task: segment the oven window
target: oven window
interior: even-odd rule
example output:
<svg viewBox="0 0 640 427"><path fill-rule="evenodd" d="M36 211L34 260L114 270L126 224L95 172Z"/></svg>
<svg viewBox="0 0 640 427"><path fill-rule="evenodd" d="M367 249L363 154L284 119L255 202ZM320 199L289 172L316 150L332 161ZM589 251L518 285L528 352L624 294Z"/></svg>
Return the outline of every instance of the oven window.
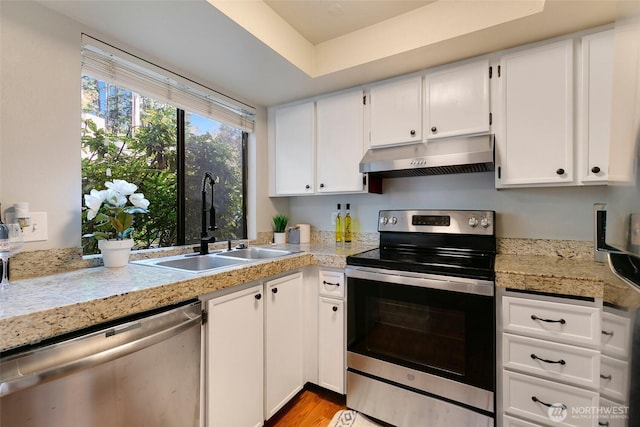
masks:
<svg viewBox="0 0 640 427"><path fill-rule="evenodd" d="M347 319L348 351L458 381L488 390L495 390L495 303L493 297L390 283L382 281L348 278Z"/></svg>
<svg viewBox="0 0 640 427"><path fill-rule="evenodd" d="M364 310L366 319L364 335L367 352L378 354L396 359L401 358L408 362L449 371L461 375L465 375L465 313L461 311L384 298L368 296Z"/></svg>

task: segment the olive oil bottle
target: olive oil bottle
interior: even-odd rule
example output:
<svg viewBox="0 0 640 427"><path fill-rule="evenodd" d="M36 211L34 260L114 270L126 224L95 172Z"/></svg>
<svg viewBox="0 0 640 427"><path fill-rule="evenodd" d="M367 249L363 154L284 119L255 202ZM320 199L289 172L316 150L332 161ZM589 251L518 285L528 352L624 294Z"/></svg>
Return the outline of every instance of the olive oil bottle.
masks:
<svg viewBox="0 0 640 427"><path fill-rule="evenodd" d="M348 202L346 205L346 212L344 220L344 242L347 243L351 243L352 239L352 218L350 212L350 205Z"/></svg>
<svg viewBox="0 0 640 427"><path fill-rule="evenodd" d="M341 213L341 204L337 204L337 214L335 220L335 239L336 243L341 243L343 240L343 223Z"/></svg>

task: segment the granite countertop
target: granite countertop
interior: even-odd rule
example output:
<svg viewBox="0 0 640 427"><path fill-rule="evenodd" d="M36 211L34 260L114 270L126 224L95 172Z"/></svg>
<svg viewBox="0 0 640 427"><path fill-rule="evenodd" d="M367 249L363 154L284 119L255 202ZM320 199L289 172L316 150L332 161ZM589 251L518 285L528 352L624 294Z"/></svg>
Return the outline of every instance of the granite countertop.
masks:
<svg viewBox="0 0 640 427"><path fill-rule="evenodd" d="M608 303L624 307L638 306L640 299L640 293L631 291L618 277L614 275L608 265L604 263L599 263L587 258L566 258L555 256L527 255L515 255L499 254L496 258L496 286L506 288L571 296L599 298Z"/></svg>
<svg viewBox="0 0 640 427"><path fill-rule="evenodd" d="M17 280L7 289L0 293L0 352L44 339L129 315L191 299L233 286L265 278L310 265L317 265L341 269L346 267L346 256L373 248L378 245L337 246L333 244L274 245L299 252L279 258L257 262L250 265L229 267L214 273L195 274L134 264L115 269L100 267L88 268L41 277ZM629 294L628 289L610 270L606 264L596 263L583 248L565 244L558 246L548 241L502 240L496 259L496 287L574 296L600 298L613 304L624 306L631 301L639 304L640 293ZM538 247L533 253L531 247Z"/></svg>
<svg viewBox="0 0 640 427"><path fill-rule="evenodd" d="M310 265L318 265L335 268L344 268L346 256L371 248L366 246L346 246L303 244L274 246L300 252L274 259L257 262L250 265L229 267L217 272L196 274L134 264L114 269L101 267L89 268L47 276L13 281L9 288L0 292L0 352L27 344L32 344L44 339L129 315L191 299L225 288L261 279Z"/></svg>

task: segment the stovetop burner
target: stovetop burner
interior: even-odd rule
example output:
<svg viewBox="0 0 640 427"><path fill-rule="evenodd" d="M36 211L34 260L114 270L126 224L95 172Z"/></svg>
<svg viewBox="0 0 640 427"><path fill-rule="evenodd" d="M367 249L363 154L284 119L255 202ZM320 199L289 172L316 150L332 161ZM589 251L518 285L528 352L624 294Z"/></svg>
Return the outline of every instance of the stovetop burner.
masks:
<svg viewBox="0 0 640 427"><path fill-rule="evenodd" d="M405 211L380 211L379 217L380 247L347 257L347 265L431 274L493 281L495 277L494 267L496 248L496 240L494 230L495 213L491 211L454 211L410 210Z"/></svg>

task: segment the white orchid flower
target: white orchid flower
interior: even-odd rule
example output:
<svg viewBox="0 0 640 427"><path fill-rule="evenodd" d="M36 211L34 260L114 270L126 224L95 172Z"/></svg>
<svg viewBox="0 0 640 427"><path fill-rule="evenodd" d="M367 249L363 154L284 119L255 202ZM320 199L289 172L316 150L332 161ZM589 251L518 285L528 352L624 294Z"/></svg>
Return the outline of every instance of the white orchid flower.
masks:
<svg viewBox="0 0 640 427"><path fill-rule="evenodd" d="M137 185L128 182L124 180L114 179L113 181L109 181L105 182L105 186L109 189L119 193L124 196L132 195L137 189Z"/></svg>
<svg viewBox="0 0 640 427"><path fill-rule="evenodd" d="M116 190L112 188L108 189L110 190L106 190L105 202L112 206L117 207L122 207L126 204L127 200L125 196Z"/></svg>
<svg viewBox="0 0 640 427"><path fill-rule="evenodd" d="M84 194L85 206L90 209L87 214L87 219L91 220L95 218L103 202L106 195L106 191L91 190L89 195Z"/></svg>
<svg viewBox="0 0 640 427"><path fill-rule="evenodd" d="M135 206L146 210L150 204L149 200L145 199L143 193L134 193L129 196L129 199L131 203Z"/></svg>

